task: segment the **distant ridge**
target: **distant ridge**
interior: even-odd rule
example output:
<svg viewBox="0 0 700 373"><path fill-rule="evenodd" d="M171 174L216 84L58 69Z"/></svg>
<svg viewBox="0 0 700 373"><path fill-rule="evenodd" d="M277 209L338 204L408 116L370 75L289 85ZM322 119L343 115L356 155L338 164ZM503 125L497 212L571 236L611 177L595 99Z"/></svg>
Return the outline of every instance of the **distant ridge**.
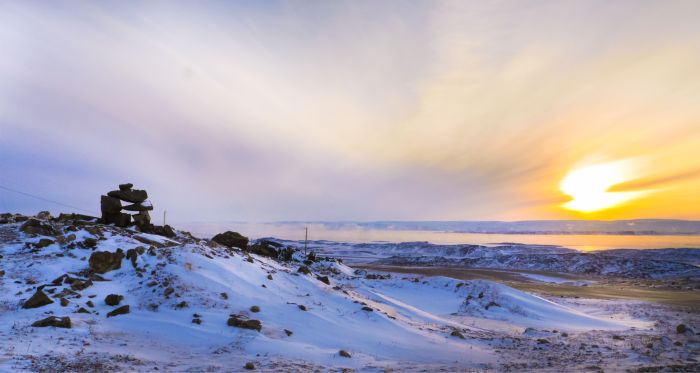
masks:
<svg viewBox="0 0 700 373"><path fill-rule="evenodd" d="M468 233L505 234L599 234L622 235L695 235L700 234L700 221L694 220L654 219L635 219L633 220L536 220L505 222L501 221L413 221L331 222L316 221L312 222L277 222L286 225L317 224L329 229L342 229L355 228L393 230L414 230Z"/></svg>

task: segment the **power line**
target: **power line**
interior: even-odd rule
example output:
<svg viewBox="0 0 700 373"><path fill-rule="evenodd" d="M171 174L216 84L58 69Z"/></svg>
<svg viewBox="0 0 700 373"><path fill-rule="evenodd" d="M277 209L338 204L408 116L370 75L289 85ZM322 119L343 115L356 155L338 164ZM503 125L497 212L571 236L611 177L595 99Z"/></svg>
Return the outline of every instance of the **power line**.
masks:
<svg viewBox="0 0 700 373"><path fill-rule="evenodd" d="M33 198L47 202L55 204L89 213L94 214L95 212L60 202L49 199L39 196L24 192L20 191L4 186L0 185L0 189L19 194Z"/></svg>

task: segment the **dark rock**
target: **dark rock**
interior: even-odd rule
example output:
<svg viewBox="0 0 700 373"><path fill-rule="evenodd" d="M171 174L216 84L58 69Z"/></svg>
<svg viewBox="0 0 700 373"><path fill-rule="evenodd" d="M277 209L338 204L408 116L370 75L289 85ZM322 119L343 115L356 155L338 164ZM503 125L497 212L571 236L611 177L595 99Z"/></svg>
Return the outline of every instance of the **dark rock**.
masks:
<svg viewBox="0 0 700 373"><path fill-rule="evenodd" d="M140 203L144 201L148 198L148 193L144 190L137 190L120 190L110 191L108 194L109 197L117 198L123 201L133 203Z"/></svg>
<svg viewBox="0 0 700 373"><path fill-rule="evenodd" d="M220 294L221 298L222 298L226 300L229 298L227 293L225 292L223 292Z"/></svg>
<svg viewBox="0 0 700 373"><path fill-rule="evenodd" d="M268 280L273 280L273 278L271 274L268 274L267 277Z"/></svg>
<svg viewBox="0 0 700 373"><path fill-rule="evenodd" d="M185 301L181 301L181 302L175 305L175 308L179 309L188 307L188 303Z"/></svg>
<svg viewBox="0 0 700 373"><path fill-rule="evenodd" d="M34 216L38 219L47 220L52 219L52 216L50 212L48 211L42 211L36 214L38 215Z"/></svg>
<svg viewBox="0 0 700 373"><path fill-rule="evenodd" d="M242 316L238 315L233 315L227 320L227 325L230 326L247 329L256 330L260 332L262 327L261 322L258 320L251 319L247 319Z"/></svg>
<svg viewBox="0 0 700 373"><path fill-rule="evenodd" d="M136 204L132 204L128 205L122 207L123 210L129 211L140 212L144 212L153 210L153 206L149 204L143 205L145 204L137 203Z"/></svg>
<svg viewBox="0 0 700 373"><path fill-rule="evenodd" d="M37 321L32 324L33 327L47 327L49 326L63 328L71 328L71 321L69 317L62 317L50 316L46 318Z"/></svg>
<svg viewBox="0 0 700 373"><path fill-rule="evenodd" d="M307 307L304 305L303 304L299 304L298 307L299 309L303 311L307 311Z"/></svg>
<svg viewBox="0 0 700 373"><path fill-rule="evenodd" d="M94 303L90 300L86 302L86 305L91 308L94 308Z"/></svg>
<svg viewBox="0 0 700 373"><path fill-rule="evenodd" d="M256 313L260 312L260 307L255 305L253 306L251 306L250 309L251 312Z"/></svg>
<svg viewBox="0 0 700 373"><path fill-rule="evenodd" d="M126 259L130 260L133 267L134 268L138 267L137 266L137 263L138 253L136 249L128 249L126 253Z"/></svg>
<svg viewBox="0 0 700 373"><path fill-rule="evenodd" d="M463 339L465 339L464 335L459 331L457 330L453 330L450 335L456 337Z"/></svg>
<svg viewBox="0 0 700 373"><path fill-rule="evenodd" d="M170 295L173 293L174 293L174 288L170 287L166 288L164 292L164 296L168 297Z"/></svg>
<svg viewBox="0 0 700 373"><path fill-rule="evenodd" d="M192 318L192 323L199 325L202 323L202 320L198 318L194 318L193 320Z"/></svg>
<svg viewBox="0 0 700 373"><path fill-rule="evenodd" d="M60 299L60 304L63 308L64 307L68 306L69 302L66 298L62 297Z"/></svg>
<svg viewBox="0 0 700 373"><path fill-rule="evenodd" d="M245 369L250 370L255 370L256 368L254 364L255 363L249 362L247 362L244 366Z"/></svg>
<svg viewBox="0 0 700 373"><path fill-rule="evenodd" d="M83 307L81 307L75 312L78 313L88 313L89 315L90 311L89 311Z"/></svg>
<svg viewBox="0 0 700 373"><path fill-rule="evenodd" d="M43 238L38 241L38 242L33 244L34 247L37 248L43 248L51 245L56 241L54 241L50 239Z"/></svg>
<svg viewBox="0 0 700 373"><path fill-rule="evenodd" d="M101 211L103 215L103 219L105 218L105 214L116 214L120 213L122 208L121 203L119 199L108 196L102 195L100 203Z"/></svg>
<svg viewBox="0 0 700 373"><path fill-rule="evenodd" d="M685 324L678 324L676 328L676 332L679 334L683 334L690 330Z"/></svg>
<svg viewBox="0 0 700 373"><path fill-rule="evenodd" d="M284 328L284 332L285 332L287 336L289 336L293 335L293 332L291 330L285 329Z"/></svg>
<svg viewBox="0 0 700 373"><path fill-rule="evenodd" d="M130 312L130 308L129 305L125 305L115 309L107 314L107 317L113 317L119 315L127 314Z"/></svg>
<svg viewBox="0 0 700 373"><path fill-rule="evenodd" d="M246 249L249 241L247 237L243 236L236 232L228 231L223 233L218 234L212 238L212 241L231 248L235 248Z"/></svg>
<svg viewBox="0 0 700 373"><path fill-rule="evenodd" d="M90 279L83 281L84 280L74 279L70 283L72 289L76 291L81 291L93 285L93 283Z"/></svg>
<svg viewBox="0 0 700 373"><path fill-rule="evenodd" d="M344 350L340 350L339 353L340 356L343 357L347 358L351 358L351 354L348 352Z"/></svg>
<svg viewBox="0 0 700 373"><path fill-rule="evenodd" d="M316 276L317 280L318 280L328 285L330 285L330 281L328 276Z"/></svg>
<svg viewBox="0 0 700 373"><path fill-rule="evenodd" d="M103 274L112 270L121 269L121 262L124 256L124 252L119 249L115 253L104 251L98 251L92 253L89 259L89 265L90 269L97 273Z"/></svg>
<svg viewBox="0 0 700 373"><path fill-rule="evenodd" d="M371 312L375 311L370 307L366 306L365 306L361 308L363 309L361 310Z"/></svg>
<svg viewBox="0 0 700 373"><path fill-rule="evenodd" d="M278 254L278 249L281 245L277 243L270 241L266 240L262 240L252 245L247 248L248 251L257 255L275 258L277 258Z"/></svg>
<svg viewBox="0 0 700 373"><path fill-rule="evenodd" d="M110 306L116 306L125 298L121 295L113 294L110 294L105 297L105 303Z"/></svg>
<svg viewBox="0 0 700 373"><path fill-rule="evenodd" d="M137 226L142 227L150 226L151 222L151 218L148 212L146 211L142 211L137 214L133 215L132 216L134 222Z"/></svg>
<svg viewBox="0 0 700 373"><path fill-rule="evenodd" d="M537 343L540 344L550 344L550 341L546 339L542 338L538 338L540 339L537 339Z"/></svg>
<svg viewBox="0 0 700 373"><path fill-rule="evenodd" d="M302 273L306 275L310 274L311 273L310 269L306 266L300 266L297 271L297 272Z"/></svg>
<svg viewBox="0 0 700 373"><path fill-rule="evenodd" d="M149 224L144 225L140 226L141 230L146 233L150 233L163 236L165 237L172 238L176 236L175 232L172 227L168 225L162 226L153 225Z"/></svg>
<svg viewBox="0 0 700 373"><path fill-rule="evenodd" d="M131 183L126 183L124 184L119 184L119 190L124 191L128 191L132 189L133 188L133 184Z"/></svg>
<svg viewBox="0 0 700 373"><path fill-rule="evenodd" d="M39 288L32 297L25 301L22 307L26 309L35 308L41 307L49 304L54 303L42 290L43 289Z"/></svg>
<svg viewBox="0 0 700 373"><path fill-rule="evenodd" d="M50 225L34 218L30 218L20 226L20 230L25 233L29 234L33 234L47 236L54 236L59 233Z"/></svg>
<svg viewBox="0 0 700 373"><path fill-rule="evenodd" d="M98 242L96 239L88 237L82 242L82 246L83 246L86 248L94 248L96 247Z"/></svg>

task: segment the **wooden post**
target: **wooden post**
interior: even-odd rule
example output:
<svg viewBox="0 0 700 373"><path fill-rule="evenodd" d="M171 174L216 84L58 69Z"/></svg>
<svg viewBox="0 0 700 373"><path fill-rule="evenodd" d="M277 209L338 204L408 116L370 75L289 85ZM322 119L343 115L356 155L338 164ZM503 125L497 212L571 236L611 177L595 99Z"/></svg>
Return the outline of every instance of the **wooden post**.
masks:
<svg viewBox="0 0 700 373"><path fill-rule="evenodd" d="M305 227L305 238L304 253L305 257L307 255L307 251L308 233L308 227Z"/></svg>
<svg viewBox="0 0 700 373"><path fill-rule="evenodd" d="M168 211L164 210L163 213L163 226L167 225L166 224L166 212Z"/></svg>

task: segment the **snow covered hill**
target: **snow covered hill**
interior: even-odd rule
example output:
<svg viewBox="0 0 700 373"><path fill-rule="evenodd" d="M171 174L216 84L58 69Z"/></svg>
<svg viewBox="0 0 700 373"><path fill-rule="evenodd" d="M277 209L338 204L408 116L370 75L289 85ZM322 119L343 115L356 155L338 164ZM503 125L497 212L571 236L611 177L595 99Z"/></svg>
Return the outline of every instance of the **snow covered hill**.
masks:
<svg viewBox="0 0 700 373"><path fill-rule="evenodd" d="M136 371L240 371L247 367L273 371L306 371L314 369L401 370L434 370L501 369L507 357L494 351L505 342L541 346L541 338L522 334L532 328L554 328L572 335L554 337L562 339L592 330L623 331L650 328L652 323L620 315L591 314L489 281L460 281L439 277L401 277L357 271L334 259L303 255L299 250L284 250L276 245L259 241L277 254L262 256L197 238L179 230L170 238L100 224L69 215L58 218L28 219L15 215L0 227L0 371L32 370L47 371L123 370Z"/></svg>

